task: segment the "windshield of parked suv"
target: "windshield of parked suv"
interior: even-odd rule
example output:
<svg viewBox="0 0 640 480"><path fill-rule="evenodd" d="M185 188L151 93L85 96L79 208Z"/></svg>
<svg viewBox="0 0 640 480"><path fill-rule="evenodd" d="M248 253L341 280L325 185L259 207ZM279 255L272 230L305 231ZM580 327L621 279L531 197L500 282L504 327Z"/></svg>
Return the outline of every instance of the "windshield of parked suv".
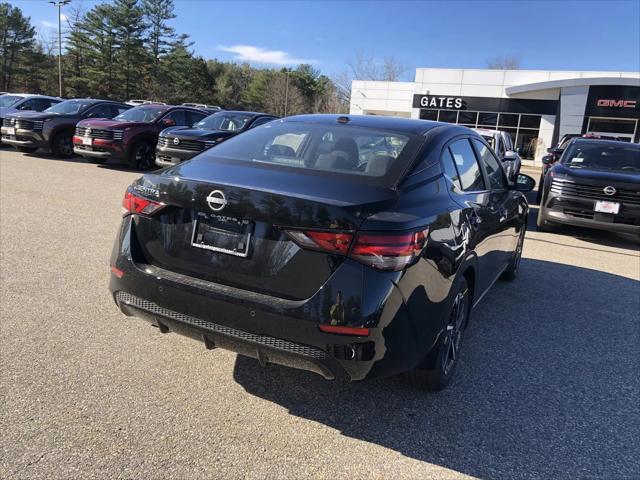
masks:
<svg viewBox="0 0 640 480"><path fill-rule="evenodd" d="M22 96L14 95L4 95L0 96L0 107L9 107L13 105L23 98Z"/></svg>
<svg viewBox="0 0 640 480"><path fill-rule="evenodd" d="M267 166L293 168L316 174L349 175L378 183L392 183L412 159L423 137L403 133L335 124L323 124L275 121L255 128L224 142L209 150L199 158L214 160L249 162L257 166Z"/></svg>
<svg viewBox="0 0 640 480"><path fill-rule="evenodd" d="M158 119L167 109L154 106L138 106L130 109L115 117L114 120L126 122L138 122L149 123Z"/></svg>
<svg viewBox="0 0 640 480"><path fill-rule="evenodd" d="M46 109L45 112L49 113L60 114L75 114L81 112L93 104L93 102L89 102L81 100L68 100L56 104Z"/></svg>
<svg viewBox="0 0 640 480"><path fill-rule="evenodd" d="M592 141L587 142L571 144L565 152L562 158L562 163L570 168L580 169L585 168L601 170L607 170L635 172L640 172L640 145L618 145L614 143L603 143Z"/></svg>
<svg viewBox="0 0 640 480"><path fill-rule="evenodd" d="M242 114L236 114L224 113L220 112L207 117L201 121L196 123L193 127L211 130L236 131L243 129L253 116Z"/></svg>

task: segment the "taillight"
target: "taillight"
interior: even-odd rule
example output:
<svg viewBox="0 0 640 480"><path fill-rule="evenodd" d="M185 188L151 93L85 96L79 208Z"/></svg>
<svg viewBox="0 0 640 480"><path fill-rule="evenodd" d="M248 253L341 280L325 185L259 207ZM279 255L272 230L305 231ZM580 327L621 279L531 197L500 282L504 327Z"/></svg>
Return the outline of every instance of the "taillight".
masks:
<svg viewBox="0 0 640 480"><path fill-rule="evenodd" d="M302 231L294 230L284 230L300 246L304 248L324 251L331 253L346 255L353 239L353 233L316 231L306 230Z"/></svg>
<svg viewBox="0 0 640 480"><path fill-rule="evenodd" d="M375 269L398 271L413 263L418 259L426 245L428 229L422 229L417 231L398 233L382 233L362 232L355 234L348 232L335 232L304 230L284 230L301 248L318 250L334 254L346 255L355 260Z"/></svg>
<svg viewBox="0 0 640 480"><path fill-rule="evenodd" d="M128 189L125 193L122 205L122 209L123 217L132 214L152 215L165 206L165 204L147 199L136 195L135 193Z"/></svg>
<svg viewBox="0 0 640 480"><path fill-rule="evenodd" d="M357 234L350 252L349 257L378 270L391 270L398 271L413 263L418 259L426 245L428 229L398 234L384 234L361 232Z"/></svg>

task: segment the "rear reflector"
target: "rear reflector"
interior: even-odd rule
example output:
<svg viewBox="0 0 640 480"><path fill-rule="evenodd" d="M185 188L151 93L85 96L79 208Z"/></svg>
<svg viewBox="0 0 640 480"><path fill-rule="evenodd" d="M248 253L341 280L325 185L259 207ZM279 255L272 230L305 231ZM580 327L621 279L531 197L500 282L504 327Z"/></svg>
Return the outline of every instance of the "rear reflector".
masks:
<svg viewBox="0 0 640 480"><path fill-rule="evenodd" d="M152 215L165 206L165 205L159 202L153 201L137 195L128 189L125 193L122 205L122 210L123 216L134 214Z"/></svg>
<svg viewBox="0 0 640 480"><path fill-rule="evenodd" d="M367 328L354 327L340 326L321 324L319 326L320 330L326 333L359 336L369 336L369 329Z"/></svg>
<svg viewBox="0 0 640 480"><path fill-rule="evenodd" d="M115 266L111 266L110 268L111 272L112 273L118 278L122 278L124 274L124 272L116 267Z"/></svg>
<svg viewBox="0 0 640 480"><path fill-rule="evenodd" d="M397 233L384 233L362 232L355 234L348 232L335 232L304 230L284 230L301 248L318 250L333 254L346 255L355 260L375 269L398 271L415 262L420 256L426 245L428 233L428 229L421 229L416 231Z"/></svg>

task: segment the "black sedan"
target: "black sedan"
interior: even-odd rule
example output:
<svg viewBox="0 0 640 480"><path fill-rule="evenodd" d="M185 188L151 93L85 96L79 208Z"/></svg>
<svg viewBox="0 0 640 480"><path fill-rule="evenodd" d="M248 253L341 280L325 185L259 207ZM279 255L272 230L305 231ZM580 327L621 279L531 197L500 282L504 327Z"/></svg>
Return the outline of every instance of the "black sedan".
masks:
<svg viewBox="0 0 640 480"><path fill-rule="evenodd" d="M253 128L272 121L278 117L264 113L239 111L220 111L196 123L191 127L171 127L163 130L160 134L156 149L156 164L161 167L171 166L191 158L201 152L227 139Z"/></svg>
<svg viewBox="0 0 640 480"><path fill-rule="evenodd" d="M537 222L539 230L550 230L554 225L567 224L611 231L640 234L640 145L617 141L577 138L570 141L559 161L546 174Z"/></svg>
<svg viewBox="0 0 640 480"><path fill-rule="evenodd" d="M128 187L123 200L123 221L112 252L110 290L123 313L147 320L164 332L176 332L203 341L208 349L219 347L257 358L260 364L274 363L313 371L328 379L356 380L405 372L415 386L437 391L449 384L459 358L462 337L471 311L498 278L513 280L519 265L527 225L528 205L522 191L531 191L536 181L521 174L516 184L508 184L502 166L482 137L465 127L434 122L378 117L310 115L277 120L219 144L191 161L145 175ZM377 144L375 155L360 148Z"/></svg>

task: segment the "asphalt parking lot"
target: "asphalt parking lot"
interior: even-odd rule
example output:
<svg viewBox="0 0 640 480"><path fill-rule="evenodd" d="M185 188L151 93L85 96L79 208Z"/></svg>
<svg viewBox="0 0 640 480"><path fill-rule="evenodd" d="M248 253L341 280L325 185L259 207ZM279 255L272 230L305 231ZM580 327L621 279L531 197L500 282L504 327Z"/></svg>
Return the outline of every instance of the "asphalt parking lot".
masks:
<svg viewBox="0 0 640 480"><path fill-rule="evenodd" d="M637 238L569 228L551 235L535 231L535 215L531 215L520 275L514 283L498 283L473 313L454 383L442 393L433 395L415 391L396 378L344 385L328 382L313 374L271 365L263 370L256 361L224 351L206 351L202 344L174 335L162 335L147 324L120 314L107 291L110 252L120 218L120 204L125 187L140 174L111 165L97 166L78 159L58 160L46 155L26 155L0 149L1 298L0 349L1 394L0 415L1 478L351 478L576 478L633 479L640 477L640 355L640 254Z"/></svg>

